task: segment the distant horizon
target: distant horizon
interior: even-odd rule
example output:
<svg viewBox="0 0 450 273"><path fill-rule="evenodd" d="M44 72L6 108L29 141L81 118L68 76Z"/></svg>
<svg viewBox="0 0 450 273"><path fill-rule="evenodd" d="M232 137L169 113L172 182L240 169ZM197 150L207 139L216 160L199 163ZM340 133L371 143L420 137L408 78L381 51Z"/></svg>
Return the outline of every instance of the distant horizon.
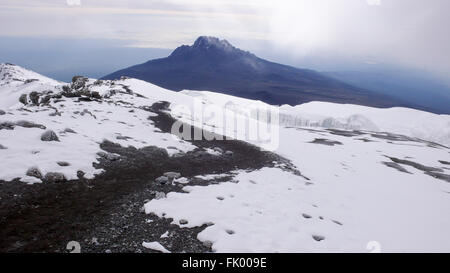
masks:
<svg viewBox="0 0 450 273"><path fill-rule="evenodd" d="M46 76L62 81L70 81L73 76L81 74L92 78L99 78L115 70L146 62L150 60L169 56L177 48L154 48L126 46L123 40L107 39L84 39L60 38L13 37L0 36L0 63L12 63L34 71ZM423 73L428 78L444 83L450 87L450 80L428 70L405 66L400 64L379 62L367 60L353 56L332 55L328 52L324 52L324 56L309 55L300 57L296 57L273 48L265 47L243 48L231 42L233 46L252 53L264 59L274 62L299 68L315 70L321 72L362 71L379 70ZM193 43L199 37L195 37L189 45ZM180 43L177 47L185 44Z"/></svg>
<svg viewBox="0 0 450 273"><path fill-rule="evenodd" d="M128 47L122 40L100 39L72 39L8 37L0 37L0 62L12 63L23 67L59 81L70 82L73 76L80 75L98 79L118 70L152 60L169 56L174 49L156 48ZM265 47L258 47L248 48L239 45L252 45L241 41L235 43L231 40L231 44L245 51L249 51L259 57L274 62L302 69L311 69L357 87L386 94L398 99L410 101L411 103L424 104L430 106L431 111L450 114L447 106L450 101L450 81L429 71L387 63L380 63L352 57L327 55L332 53L324 53L318 57L314 55L299 57L292 56L287 52L282 52L275 48Z"/></svg>

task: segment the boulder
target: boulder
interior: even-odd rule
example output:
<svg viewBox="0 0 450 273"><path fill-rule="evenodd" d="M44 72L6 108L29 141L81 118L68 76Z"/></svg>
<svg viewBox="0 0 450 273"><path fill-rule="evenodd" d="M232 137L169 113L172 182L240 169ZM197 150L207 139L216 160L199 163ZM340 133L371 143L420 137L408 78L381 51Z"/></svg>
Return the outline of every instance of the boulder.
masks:
<svg viewBox="0 0 450 273"><path fill-rule="evenodd" d="M55 172L49 172L44 176L43 181L49 183L57 183L66 182L67 180L64 174Z"/></svg>
<svg viewBox="0 0 450 273"><path fill-rule="evenodd" d="M34 105L39 105L39 101L40 95L38 92L34 91L30 93L29 96L29 97L31 101Z"/></svg>
<svg viewBox="0 0 450 273"><path fill-rule="evenodd" d="M48 130L44 132L41 136L41 140L44 141L59 141L59 139L57 135L54 131L50 130Z"/></svg>
<svg viewBox="0 0 450 273"><path fill-rule="evenodd" d="M85 175L85 172L84 172L80 170L79 171L78 169L77 174L78 179L83 179Z"/></svg>
<svg viewBox="0 0 450 273"><path fill-rule="evenodd" d="M26 173L27 176L36 177L34 178L42 179L43 177L41 171L36 167L32 167L28 169Z"/></svg>
<svg viewBox="0 0 450 273"><path fill-rule="evenodd" d="M28 103L27 94L22 94L19 98L19 102L20 102L25 105L29 104Z"/></svg>

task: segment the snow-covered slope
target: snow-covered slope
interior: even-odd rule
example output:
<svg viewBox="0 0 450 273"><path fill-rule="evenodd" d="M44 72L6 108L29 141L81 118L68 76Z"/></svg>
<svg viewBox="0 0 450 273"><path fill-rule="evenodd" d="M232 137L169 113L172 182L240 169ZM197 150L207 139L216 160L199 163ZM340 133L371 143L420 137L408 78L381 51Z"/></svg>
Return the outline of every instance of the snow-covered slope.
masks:
<svg viewBox="0 0 450 273"><path fill-rule="evenodd" d="M279 145L275 152L292 161L308 180L277 169L267 168L252 172L241 172L235 177L240 183L223 184L206 187L195 186L184 188L189 194L170 193L166 199L150 201L146 206L146 210L168 218L174 218L174 224L183 219L188 221L187 226L198 226L209 221L216 224L199 234L199 239L213 242L213 249L225 252L329 252L365 252L371 250L365 248L374 245L387 252L450 251L450 236L442 232L442 226L450 227L450 219L447 215L450 208L450 169L446 163L450 158L448 148L425 141L388 133L324 129L317 123L314 128L299 126L279 126ZM184 91L208 104L217 104L242 113L251 105L261 103L208 92ZM354 109L350 106L350 110L335 113L336 119L357 113L363 113L376 118L377 110L368 108ZM386 115L393 113L390 119L391 124L403 124L401 113L409 109L388 109ZM332 107L329 112L312 111L304 116L317 121L334 111ZM430 116L438 120L449 118L412 110L411 117ZM295 111L282 108L281 113L302 116ZM434 171L442 175L440 179L433 175ZM259 145L258 141L252 141L255 145Z"/></svg>
<svg viewBox="0 0 450 273"><path fill-rule="evenodd" d="M52 79L46 77L34 72L12 64L0 63L0 92L1 96L0 103L0 109L7 109L15 105L19 105L19 97L23 94L27 94L33 91L38 91L53 90L56 86L60 85L60 83Z"/></svg>
<svg viewBox="0 0 450 273"><path fill-rule="evenodd" d="M333 128L337 129L356 130L362 130L380 132L388 132L407 135L408 136L436 142L445 145L450 146L450 115L440 115L408 108L376 108L357 105L322 102L312 102L292 107L288 105L279 106L280 120L280 124L284 126L311 127ZM234 111L238 112L246 111L249 105L268 105L262 102L245 99L222 94L205 91L181 91L185 94L200 99L206 103L214 104L218 104Z"/></svg>
<svg viewBox="0 0 450 273"><path fill-rule="evenodd" d="M57 172L63 174L66 179L76 179L79 171L83 172L86 178L91 178L102 170L95 169L92 163L97 161L102 150L98 145L105 140L110 140L126 146L131 145L137 148L152 145L165 148L170 147L167 151L171 154L192 149L189 143L177 140L170 135L161 133L147 118L152 114L141 108L160 100L169 100L174 93L141 81L129 79L122 81L100 83L88 78L79 90L90 89L88 94L81 96L88 101L81 102L79 97L66 97L61 95L64 86L69 84L54 81L16 66L6 65L2 67L3 75L13 75L0 82L1 107L6 113L0 116L0 143L5 149L0 150L3 160L0 161L0 179L7 180L12 180L16 178L26 182L37 182L41 180L25 174L31 168L37 168L43 176L47 173ZM27 105L23 105L19 100L20 95L36 92L40 94L39 105L33 104L27 95ZM41 136L48 130L54 131L60 141L42 141ZM159 97L145 97L139 96L128 90L126 86L132 86L143 94L157 95ZM91 100L96 91L103 100ZM25 82L27 76L38 80L31 83ZM49 103L41 102L49 96Z"/></svg>
<svg viewBox="0 0 450 273"><path fill-rule="evenodd" d="M198 142L183 139L162 129L161 125L149 118L160 116L165 110L157 111L151 106L160 101L169 101L168 114L174 118L223 135L234 136L257 146L266 147L262 142L248 137L248 132L231 130L213 118L211 110L226 109L225 115L238 123L253 118L251 110L258 106L280 111L280 123L271 128L275 130L277 139L272 151L287 160L262 167L236 168L226 173L217 172L191 176L181 173L181 177L173 180L174 187L182 190L159 195L145 204L147 214L166 218L182 228L205 227L198 235L198 239L218 252L368 252L367 246L375 245L388 252L450 251L450 237L447 231L450 227L450 149L426 139L448 144L449 116L440 116L409 109L380 109L322 103L311 103L294 107L271 107L263 103L209 92L185 91L176 93L139 80L125 79L114 81L100 81L78 77L71 83L60 83L16 66L2 65L0 81L0 115L0 179L11 182L50 183L54 180L72 180L68 183L79 183L79 176L90 179L103 172L97 163L104 158L112 161L121 160L121 155L108 152L100 145L107 140L133 152L142 147L154 146L164 149L173 161L181 154L199 149ZM145 243L151 241L141 237L138 245L157 245L173 253L171 246L165 243L173 234L165 231L159 242ZM204 151L210 155L222 157L234 167L234 154L212 148ZM251 163L260 160L256 153ZM27 77L39 79L29 82ZM163 163L155 159L156 166Z"/></svg>
<svg viewBox="0 0 450 273"><path fill-rule="evenodd" d="M440 115L408 108L395 108L383 109L353 105L337 104L322 102L312 102L293 107L286 105L282 106L281 110L291 114L291 115L299 117L303 115L318 115L316 121L321 122L331 117L342 125L337 127L345 128L380 131L402 134L440 143L445 145L450 146L450 115Z"/></svg>

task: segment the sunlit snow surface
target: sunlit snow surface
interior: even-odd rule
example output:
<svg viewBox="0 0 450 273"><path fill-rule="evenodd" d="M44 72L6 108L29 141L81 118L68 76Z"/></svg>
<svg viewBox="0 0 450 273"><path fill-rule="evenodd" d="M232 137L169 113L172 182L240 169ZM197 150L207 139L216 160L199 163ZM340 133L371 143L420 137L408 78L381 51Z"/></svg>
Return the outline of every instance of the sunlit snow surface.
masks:
<svg viewBox="0 0 450 273"><path fill-rule="evenodd" d="M450 174L449 167L440 162L450 159L450 150L446 147L418 140L391 140L382 138L387 134L364 131L354 136L342 136L320 127L320 122L335 108L345 108L345 106L314 103L325 112L320 116L317 110L304 115L286 106L282 107L281 112L292 117L310 119L309 126L292 127L299 124L288 123L279 127L280 137L277 153L291 160L308 180L279 169L267 168L247 173L243 171L233 178L240 183L222 183L218 185L185 187L186 193L169 193L166 199L153 200L146 204L146 212L174 219L173 223L178 224L181 219L188 220L186 227L200 226L206 223L214 223L198 235L199 240L212 242L214 252L369 252L374 241L381 251L394 252L450 251L450 236L446 231L450 224L450 183L432 177L419 170L407 165L402 165L410 174L387 166L383 162L392 162L389 157L409 160L427 166L440 168L444 174ZM382 129L403 123L403 127L393 132L413 132L417 122L407 122L406 112L410 119L424 116L438 124L448 124L450 116L440 116L409 109L377 109L348 105L351 110L337 113L336 120L362 112L375 120ZM185 91L183 93L197 98L208 104L214 104L234 108L237 113L244 112L246 107L256 102L209 92ZM333 146L312 143L318 138L340 143ZM176 112L187 122L194 118L185 113ZM444 133L437 135L444 136L449 127L440 127ZM395 112L401 113L397 122ZM369 130L370 128L361 127L354 129ZM386 127L379 121L386 121ZM434 133L440 128L433 128Z"/></svg>
<svg viewBox="0 0 450 273"><path fill-rule="evenodd" d="M294 107L280 106L279 146L273 151L292 161L304 177L276 168L266 168L250 171L241 170L230 174L207 174L197 177L208 181L231 176L230 182L201 186L184 185L184 193L169 193L166 198L151 201L145 204L145 212L172 219L173 223L185 228L210 224L198 236L198 240L211 242L214 252L366 252L369 242L377 242L382 252L450 252L450 184L408 164L398 164L404 171L385 165L393 163L392 158L403 160L438 169L441 175L450 175L450 150L444 146L449 144L450 116L432 114L410 109L377 109L358 106L315 102ZM103 102L77 102L76 98L50 104L53 108L42 106L23 106L18 100L21 94L28 94L33 91L60 90L64 84L44 77L16 66L1 65L0 76L0 109L7 113L0 116L0 122L15 122L23 120L43 125L58 134L60 142L44 142L39 139L44 129L16 127L12 130L0 129L0 144L7 149L0 149L0 179L8 181L18 178L24 182L41 182L25 175L28 168L36 166L43 172L60 172L73 180L80 169L90 178L103 170L93 168L102 140L109 140L125 146L143 147L153 145L164 148L172 154L171 146L183 151L193 150L195 146L170 134L160 132L148 118L152 113L139 108L160 101L171 101L172 116L185 121L196 120L190 111L196 102L232 109L238 119L248 106L257 102L209 92L187 91L176 93L139 80L129 79L90 86L104 97ZM338 129L361 130L358 134L346 136L323 127ZM161 251L170 251L157 242L148 243L144 246ZM412 138L390 138L381 131L407 135ZM110 96L111 90L124 90L124 86L132 90L132 94L120 93ZM204 121L206 129L222 130L209 121ZM70 163L67 167L58 166L58 160ZM259 141L247 140L244 133L243 139L260 146ZM182 184L188 184L190 178L183 178ZM437 142L443 145L423 141L416 138ZM226 136L234 133L221 130ZM65 132L66 128L72 129L75 133ZM61 115L51 115L57 109ZM180 224L180 220L186 220L187 224ZM38 80L26 83L29 78Z"/></svg>

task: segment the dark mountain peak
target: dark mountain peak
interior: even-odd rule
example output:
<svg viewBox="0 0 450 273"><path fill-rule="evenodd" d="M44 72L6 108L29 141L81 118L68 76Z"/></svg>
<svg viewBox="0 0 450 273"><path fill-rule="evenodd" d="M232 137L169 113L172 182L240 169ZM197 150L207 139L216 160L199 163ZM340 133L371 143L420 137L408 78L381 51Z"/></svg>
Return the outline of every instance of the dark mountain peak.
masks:
<svg viewBox="0 0 450 273"><path fill-rule="evenodd" d="M208 49L212 47L214 47L218 49L227 50L234 50L237 48L233 47L226 39L220 40L219 38L208 36L201 36L197 38L192 47L195 48L201 48Z"/></svg>
<svg viewBox="0 0 450 273"><path fill-rule="evenodd" d="M177 48L172 52L171 56L183 56L191 54L202 55L206 54L225 55L228 57L235 56L255 56L248 52L239 49L235 47L226 40L215 37L209 36L201 36L196 39L193 45L189 46L187 45L183 45Z"/></svg>

